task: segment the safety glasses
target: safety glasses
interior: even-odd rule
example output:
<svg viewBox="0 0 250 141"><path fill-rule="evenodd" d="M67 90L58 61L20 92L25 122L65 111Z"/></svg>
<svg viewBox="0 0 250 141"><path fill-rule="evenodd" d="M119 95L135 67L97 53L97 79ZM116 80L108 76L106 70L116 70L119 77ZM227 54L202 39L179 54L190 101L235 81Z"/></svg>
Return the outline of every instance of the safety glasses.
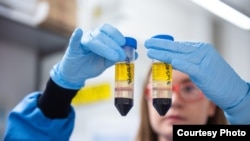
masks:
<svg viewBox="0 0 250 141"><path fill-rule="evenodd" d="M185 82L178 84L172 85L172 91L173 93L171 94L177 94L183 101L188 102L193 102L200 101L204 96L201 90L195 85L190 81L191 82ZM145 93L150 96L151 99L152 97L152 88L151 83L149 83L146 88Z"/></svg>

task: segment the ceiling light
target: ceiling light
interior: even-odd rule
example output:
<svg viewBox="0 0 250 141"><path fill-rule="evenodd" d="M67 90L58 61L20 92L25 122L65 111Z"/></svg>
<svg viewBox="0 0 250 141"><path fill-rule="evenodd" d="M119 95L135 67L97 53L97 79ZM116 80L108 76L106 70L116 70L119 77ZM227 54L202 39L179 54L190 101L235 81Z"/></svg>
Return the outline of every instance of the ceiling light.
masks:
<svg viewBox="0 0 250 141"><path fill-rule="evenodd" d="M236 25L241 28L246 30L250 30L250 17L248 17L235 9L224 3L219 0L191 0L195 3L199 5L213 13L218 16L219 16L224 19Z"/></svg>

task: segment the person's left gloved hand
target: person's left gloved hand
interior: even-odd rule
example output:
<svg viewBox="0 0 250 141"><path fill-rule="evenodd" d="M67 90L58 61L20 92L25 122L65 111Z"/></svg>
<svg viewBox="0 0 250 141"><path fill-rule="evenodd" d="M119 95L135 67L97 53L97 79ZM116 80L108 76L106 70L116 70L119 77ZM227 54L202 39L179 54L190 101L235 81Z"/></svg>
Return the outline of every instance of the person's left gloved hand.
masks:
<svg viewBox="0 0 250 141"><path fill-rule="evenodd" d="M250 113L248 108L250 104L250 85L241 78L216 50L212 45L206 43L192 42L178 42L160 39L152 38L145 41L145 46L148 50L148 57L159 60L168 63L172 64L174 69L176 69L189 75L191 80L201 89L206 96L208 98L225 111L228 119L232 124L246 123L249 124L250 122Z"/></svg>
<svg viewBox="0 0 250 141"><path fill-rule="evenodd" d="M125 45L125 38L119 30L112 26L108 24L103 24L90 33L84 32L79 28L74 31L72 35L67 49L61 61L55 65L51 71L50 70L50 75L53 81L60 86L64 88L71 89L79 89L84 86L86 79L92 78L99 75L107 68L114 64L115 62L124 60L126 56L121 46Z"/></svg>

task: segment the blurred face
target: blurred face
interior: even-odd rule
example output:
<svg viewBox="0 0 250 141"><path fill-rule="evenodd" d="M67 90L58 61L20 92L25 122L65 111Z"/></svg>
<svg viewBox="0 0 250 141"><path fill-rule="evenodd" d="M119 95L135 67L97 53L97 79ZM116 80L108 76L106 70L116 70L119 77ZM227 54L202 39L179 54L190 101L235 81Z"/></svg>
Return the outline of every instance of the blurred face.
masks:
<svg viewBox="0 0 250 141"><path fill-rule="evenodd" d="M155 132L161 136L160 138L172 138L172 125L177 124L185 125L186 124L206 124L208 117L213 116L215 112L215 105L206 98L202 93L191 81L187 75L179 71L173 70L173 82L172 80L173 87L172 100L172 104L165 116L160 116L153 106L152 103L152 95L151 82L149 82L148 87L148 94L146 94L146 98L148 102L150 123L151 123L152 127L155 131Z"/></svg>

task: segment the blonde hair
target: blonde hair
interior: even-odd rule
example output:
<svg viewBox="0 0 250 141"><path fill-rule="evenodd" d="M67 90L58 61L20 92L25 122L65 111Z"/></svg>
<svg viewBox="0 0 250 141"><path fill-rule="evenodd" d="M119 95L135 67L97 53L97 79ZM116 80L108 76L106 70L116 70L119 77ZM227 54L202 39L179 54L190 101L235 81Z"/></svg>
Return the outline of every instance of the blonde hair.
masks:
<svg viewBox="0 0 250 141"><path fill-rule="evenodd" d="M158 140L158 136L154 131L151 126L149 119L149 115L147 101L145 97L144 96L146 92L146 88L148 83L150 79L151 69L150 69L144 82L143 87L143 92L141 100L140 111L140 122L138 131L135 139L137 140L135 141L156 141ZM223 111L217 105L216 108L215 115L209 118L206 124L206 125L219 124L228 124Z"/></svg>

